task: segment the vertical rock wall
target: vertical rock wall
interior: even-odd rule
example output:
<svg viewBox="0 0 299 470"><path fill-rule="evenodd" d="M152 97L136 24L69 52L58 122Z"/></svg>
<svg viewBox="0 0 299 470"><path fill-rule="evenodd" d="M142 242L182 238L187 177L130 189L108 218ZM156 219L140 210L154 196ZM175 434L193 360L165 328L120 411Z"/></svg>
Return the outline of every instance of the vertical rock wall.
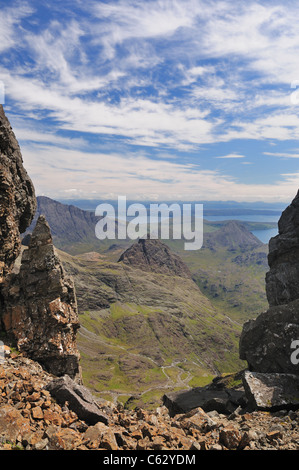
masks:
<svg viewBox="0 0 299 470"><path fill-rule="evenodd" d="M43 216L39 217L31 238L29 248L23 251L20 272L13 272L14 264L21 251L21 241L20 236L30 224L36 211L36 198L33 184L24 168L20 148L2 106L0 104L0 325L14 342L22 353L40 363L50 372L58 376L66 374L80 381L79 353L76 344L76 334L79 324L75 291L72 279L67 278L53 245L49 225Z"/></svg>
<svg viewBox="0 0 299 470"><path fill-rule="evenodd" d="M21 152L18 143L8 120L5 115L2 104L0 107L0 285L5 277L11 270L15 261L19 254L21 245L20 240L20 233L23 233L30 224L34 216L36 208L36 198L33 184L24 167Z"/></svg>
<svg viewBox="0 0 299 470"><path fill-rule="evenodd" d="M269 305L269 309L261 314L254 320L247 321L244 325L240 340L240 358L247 361L251 371L265 373L283 373L299 375L299 368L298 361L294 359L295 348L299 341L299 191L291 204L284 210L279 221L279 234L270 240L269 247L268 263L270 268L266 276L266 289Z"/></svg>

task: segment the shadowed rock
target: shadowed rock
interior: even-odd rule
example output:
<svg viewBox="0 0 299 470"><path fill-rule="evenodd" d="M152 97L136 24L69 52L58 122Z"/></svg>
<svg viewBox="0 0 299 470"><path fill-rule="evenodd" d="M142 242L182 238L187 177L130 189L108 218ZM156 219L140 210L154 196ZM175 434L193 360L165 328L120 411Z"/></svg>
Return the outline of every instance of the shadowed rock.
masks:
<svg viewBox="0 0 299 470"><path fill-rule="evenodd" d="M220 377L216 377L211 383L204 387L197 387L190 389L167 393L163 397L163 404L168 408L170 416L174 416L177 414L187 413L192 410L199 407L203 409L205 412L214 411L224 414L231 414L240 406L245 405L245 397L242 385L237 386L233 388L226 385L226 381L230 377L224 378ZM242 371L234 376L234 380L241 380L244 371Z"/></svg>
<svg viewBox="0 0 299 470"><path fill-rule="evenodd" d="M285 305L270 307L268 311L262 313L254 320L249 320L244 324L240 339L240 345L239 350L240 354L240 358L247 361L250 370L259 372L270 373L286 373L299 374L298 365L294 364L291 359L293 351L291 347L293 341L299 339L299 318L298 314L299 308L299 299Z"/></svg>
<svg viewBox="0 0 299 470"><path fill-rule="evenodd" d="M90 425L95 425L98 421L108 425L108 418L100 409L97 405L90 391L83 386L76 383L68 375L55 379L46 386L46 388L57 401L59 403L63 405L66 401L70 409L77 414L78 418Z"/></svg>
<svg viewBox="0 0 299 470"><path fill-rule="evenodd" d="M269 243L269 249L268 262L270 269L266 276L266 288L267 298L270 306L286 304L299 298L299 206L299 191L292 202L283 212L278 223L279 232L277 236L272 238Z"/></svg>
<svg viewBox="0 0 299 470"><path fill-rule="evenodd" d="M0 235L0 285L4 280L6 275L10 272L21 250L20 233L23 233L30 224L33 218L36 208L36 201L34 187L24 167L21 152L18 143L3 109L3 105L0 105Z"/></svg>
<svg viewBox="0 0 299 470"><path fill-rule="evenodd" d="M294 345L299 339L299 242L299 191L296 197L283 213L279 221L279 234L270 240L268 260L270 269L266 276L266 288L268 301L270 306L268 310L262 313L254 320L249 320L244 324L240 339L239 348L240 358L247 361L250 371L259 373L274 374L271 380L277 380L277 386L280 387L280 381L279 374L293 374L298 376L299 372L297 360L293 361ZM289 394L286 403L290 398Z"/></svg>

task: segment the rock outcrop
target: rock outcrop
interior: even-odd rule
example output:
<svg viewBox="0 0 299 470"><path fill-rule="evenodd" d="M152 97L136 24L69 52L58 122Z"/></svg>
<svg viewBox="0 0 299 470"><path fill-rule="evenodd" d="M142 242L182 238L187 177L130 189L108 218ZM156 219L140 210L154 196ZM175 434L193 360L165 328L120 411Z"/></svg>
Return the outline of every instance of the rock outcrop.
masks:
<svg viewBox="0 0 299 470"><path fill-rule="evenodd" d="M240 358L247 361L249 370L252 374L244 377L245 389L250 400L257 407L259 403L268 403L268 408L283 407L299 408L299 314L299 191L296 197L283 213L279 221L279 234L270 240L268 260L270 269L266 276L266 287L269 309L261 314L254 320L249 320L244 324L239 345ZM268 400L271 394L272 399Z"/></svg>
<svg viewBox="0 0 299 470"><path fill-rule="evenodd" d="M34 187L24 167L19 145L1 105L0 106L0 328L4 330L22 353L36 360L52 373L57 376L68 374L80 382L79 355L76 344L76 332L79 327L75 292L72 280L66 277L63 268L54 248L49 226L43 216L39 217L30 241L28 250L23 248L20 270L15 262L21 253L21 235L30 225L35 215L37 204Z"/></svg>
<svg viewBox="0 0 299 470"><path fill-rule="evenodd" d="M244 325L240 340L240 358L246 360L251 371L267 373L284 373L299 374L299 367L296 361L292 361L292 355L294 351L292 347L294 341L299 340L299 319L298 315L299 307L299 300L296 300L286 305L271 307L265 312L261 314L254 320L247 321Z"/></svg>
<svg viewBox="0 0 299 470"><path fill-rule="evenodd" d="M299 299L299 211L299 191L292 202L283 212L278 223L279 232L277 236L272 238L269 243L269 249L268 262L270 269L266 276L266 290L269 306L286 304L294 300Z"/></svg>
<svg viewBox="0 0 299 470"><path fill-rule="evenodd" d="M20 233L23 233L30 224L34 216L36 208L36 201L34 187L24 167L21 152L18 143L3 109L3 105L0 105L0 284L2 283L6 275L10 272L19 253L21 248Z"/></svg>
<svg viewBox="0 0 299 470"><path fill-rule="evenodd" d="M137 243L135 243L124 252L119 259L119 262L138 268L145 271L164 274L168 274L188 278L192 278L189 269L181 259L181 258L171 251L168 246L159 240L146 238L148 239L139 239Z"/></svg>
<svg viewBox="0 0 299 470"><path fill-rule="evenodd" d="M2 319L6 331L17 343L18 349L44 366L46 370L58 376L66 374L70 376L79 378L80 374L79 367L79 355L76 344L76 332L79 327L75 289L72 279L67 277L54 247L49 226L44 217L40 216L31 237L28 249L24 249L19 273L14 273L8 276L3 288L4 303L5 307Z"/></svg>

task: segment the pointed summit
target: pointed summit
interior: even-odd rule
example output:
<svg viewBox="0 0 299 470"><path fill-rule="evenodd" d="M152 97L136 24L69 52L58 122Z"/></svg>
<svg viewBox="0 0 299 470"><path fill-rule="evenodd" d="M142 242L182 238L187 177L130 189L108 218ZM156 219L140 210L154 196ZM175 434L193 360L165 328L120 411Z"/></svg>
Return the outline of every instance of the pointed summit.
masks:
<svg viewBox="0 0 299 470"><path fill-rule="evenodd" d="M52 244L52 236L51 232L50 227L44 215L40 215L37 220L36 225L30 238L30 242L29 244L30 248L33 248L42 245Z"/></svg>
<svg viewBox="0 0 299 470"><path fill-rule="evenodd" d="M76 333L79 327L76 296L73 280L67 276L54 247L49 226L44 216L40 216L31 237L28 249L24 249L19 273L11 276L4 291L5 307L5 312L2 319L6 330L16 341L18 349L27 356L43 365L48 372L58 376L66 374L79 381L81 380L79 361L80 356L76 344Z"/></svg>
<svg viewBox="0 0 299 470"><path fill-rule="evenodd" d="M211 249L215 245L219 245L225 247L230 250L241 249L245 250L249 249L256 248L263 245L261 241L256 237L241 223L235 220L231 220L218 230L214 232L207 234L204 244Z"/></svg>
<svg viewBox="0 0 299 470"><path fill-rule="evenodd" d="M157 239L150 239L148 236L147 239L140 239L124 252L119 259L119 262L141 269L141 270L187 278L191 278L191 274L188 268L178 255L172 252L167 245Z"/></svg>

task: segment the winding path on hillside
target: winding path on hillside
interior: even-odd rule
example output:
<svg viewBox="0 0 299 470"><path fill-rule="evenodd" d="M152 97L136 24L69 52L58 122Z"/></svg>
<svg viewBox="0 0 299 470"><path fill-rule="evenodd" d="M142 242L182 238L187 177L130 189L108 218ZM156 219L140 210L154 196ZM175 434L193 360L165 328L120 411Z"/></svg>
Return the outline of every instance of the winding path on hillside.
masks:
<svg viewBox="0 0 299 470"><path fill-rule="evenodd" d="M165 376L167 382L163 385L157 385L137 393L140 397L154 390L171 390L179 388L184 389L190 389L189 381L194 377L189 371L186 374L186 370L182 369L178 364L183 362L187 362L187 360L175 360L169 365L165 366L161 366L150 357L141 354L129 352L124 346L118 345L112 345L108 342L104 340L95 333L92 332L85 327L81 325L79 333L83 338L87 339L110 348L117 348L126 352L126 355L138 358L146 359L152 363L154 367L159 367ZM116 404L121 396L128 396L128 393L118 392L114 390L107 391L112 397L114 403ZM171 369L176 372L175 376L175 380L166 372ZM191 361L197 366L199 365L195 361Z"/></svg>

